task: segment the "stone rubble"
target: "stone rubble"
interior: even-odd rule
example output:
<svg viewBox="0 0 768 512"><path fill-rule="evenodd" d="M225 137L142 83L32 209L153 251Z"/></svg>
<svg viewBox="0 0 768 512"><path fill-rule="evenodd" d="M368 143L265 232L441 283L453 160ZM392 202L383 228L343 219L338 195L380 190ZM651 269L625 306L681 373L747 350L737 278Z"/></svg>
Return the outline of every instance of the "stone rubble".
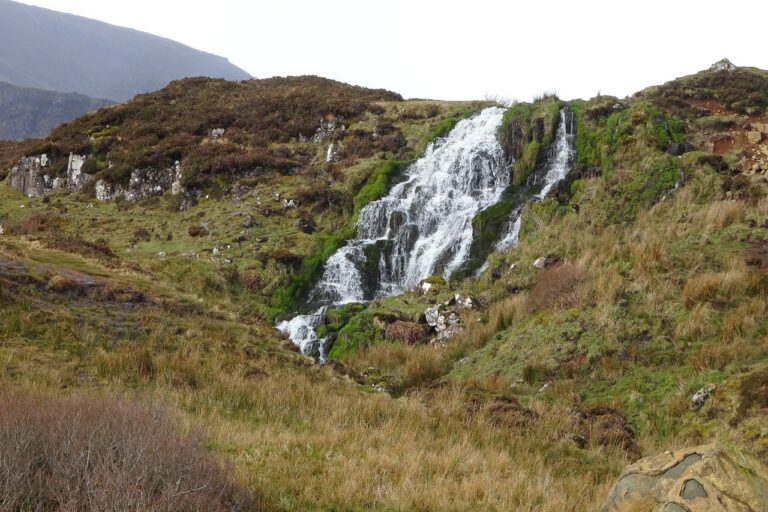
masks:
<svg viewBox="0 0 768 512"><path fill-rule="evenodd" d="M700 409L707 400L713 395L717 388L716 384L707 384L707 385L698 390L692 397L690 406L691 410L696 410Z"/></svg>

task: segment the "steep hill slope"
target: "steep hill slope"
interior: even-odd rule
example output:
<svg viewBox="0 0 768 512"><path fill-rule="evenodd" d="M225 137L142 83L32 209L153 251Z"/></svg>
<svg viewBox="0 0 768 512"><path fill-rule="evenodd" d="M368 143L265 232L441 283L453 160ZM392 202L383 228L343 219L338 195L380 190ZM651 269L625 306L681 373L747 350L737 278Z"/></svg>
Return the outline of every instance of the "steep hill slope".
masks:
<svg viewBox="0 0 768 512"><path fill-rule="evenodd" d="M20 86L63 92L75 92L96 98L124 101L139 93L157 90L172 80L186 77L205 76L239 80L251 78L248 74L221 57L202 52L167 39L77 16L70 15L6 0L0 0L0 80Z"/></svg>
<svg viewBox="0 0 768 512"><path fill-rule="evenodd" d="M274 317L296 309L326 258L353 233L360 207L386 193L404 164L421 154L427 143L484 104L402 100L396 95L312 77L233 83L199 79L174 82L162 91L93 113L56 129L48 140L0 144L6 181L0 185L0 382L60 394L69 389L115 389L163 398L208 432L217 455L234 463L241 481L258 492L265 510L598 510L625 463L659 452L713 440L768 463L768 320L768 248L768 114L763 96L768 80L763 71L742 68L685 77L624 99L603 96L567 104L575 119L576 161L570 177L543 200L523 207L519 244L509 251L491 252L487 269L476 277L428 278L426 286L400 296L330 310L322 331L336 339L332 362L321 366L298 354L272 327ZM499 136L511 161L512 187L503 202L476 217L478 246L491 247L516 195L548 157L563 102L553 96L508 108ZM448 303L463 329L442 345L425 343L435 335L424 319L427 310ZM149 182L156 171L171 181ZM38 177L31 187L18 176Z"/></svg>
<svg viewBox="0 0 768 512"><path fill-rule="evenodd" d="M4 82L0 82L0 140L18 140L35 137L43 137L48 135L53 128L65 122L78 117L88 112L112 104L110 100L97 100L83 95L72 93L68 94L15 86Z"/></svg>

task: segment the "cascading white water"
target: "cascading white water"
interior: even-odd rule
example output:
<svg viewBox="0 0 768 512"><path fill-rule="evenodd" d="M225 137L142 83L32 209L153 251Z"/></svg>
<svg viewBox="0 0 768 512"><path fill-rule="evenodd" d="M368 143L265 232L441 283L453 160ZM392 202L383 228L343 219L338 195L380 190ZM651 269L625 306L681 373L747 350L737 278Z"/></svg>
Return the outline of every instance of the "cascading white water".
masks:
<svg viewBox="0 0 768 512"><path fill-rule="evenodd" d="M543 185L540 191L532 197L530 201L539 201L545 198L559 182L566 178L575 157L574 140L574 122L573 113L564 108L560 112L560 118L554 143L551 149L552 158L548 162L543 178ZM499 251L505 251L518 244L521 225L520 213L522 205L514 210L510 217L506 234L495 244L495 249Z"/></svg>
<svg viewBox="0 0 768 512"><path fill-rule="evenodd" d="M370 300L377 297L401 293L415 286L421 280L433 274L441 274L447 278L466 261L472 241L472 219L477 213L499 201L503 192L510 185L510 173L497 137L504 109L492 107L458 123L448 136L431 143L424 155L406 169L404 181L394 186L386 197L368 204L360 213L357 224L358 236L331 256L326 263L322 277L309 296L309 302L321 307L309 315L300 315L278 324L278 329L289 334L292 341L306 354L318 353L321 360L326 356L324 342L316 336L314 329L322 319L327 306Z"/></svg>

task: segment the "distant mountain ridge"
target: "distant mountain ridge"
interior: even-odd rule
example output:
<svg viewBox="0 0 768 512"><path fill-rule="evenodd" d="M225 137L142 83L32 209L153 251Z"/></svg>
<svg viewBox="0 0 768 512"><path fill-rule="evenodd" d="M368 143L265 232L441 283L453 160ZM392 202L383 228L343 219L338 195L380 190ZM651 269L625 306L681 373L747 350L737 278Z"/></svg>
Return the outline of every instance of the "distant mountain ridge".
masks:
<svg viewBox="0 0 768 512"><path fill-rule="evenodd" d="M115 103L109 100L95 99L76 93L63 93L15 86L4 82L0 82L0 140L19 140L27 138L35 138L47 136L52 129L60 124L80 116L88 112Z"/></svg>
<svg viewBox="0 0 768 512"><path fill-rule="evenodd" d="M242 80L251 78L248 73L232 64L225 58L200 51L171 40L130 29L116 26L82 17L26 5L8 0L0 0L0 80L19 86L63 92L75 92L95 98L104 98L120 102L130 99L137 94L160 89L175 79L197 76Z"/></svg>

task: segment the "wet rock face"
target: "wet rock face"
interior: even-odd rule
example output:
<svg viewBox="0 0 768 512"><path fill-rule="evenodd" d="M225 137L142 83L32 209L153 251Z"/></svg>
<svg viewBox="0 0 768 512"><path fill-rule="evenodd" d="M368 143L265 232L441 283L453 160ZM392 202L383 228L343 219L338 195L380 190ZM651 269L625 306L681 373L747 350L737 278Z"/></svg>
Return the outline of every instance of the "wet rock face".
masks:
<svg viewBox="0 0 768 512"><path fill-rule="evenodd" d="M755 459L745 453L735 456L716 445L710 444L663 454L642 459L627 467L609 492L602 512L627 512L631 511L666 512L744 512L765 510L768 505L768 469Z"/></svg>

